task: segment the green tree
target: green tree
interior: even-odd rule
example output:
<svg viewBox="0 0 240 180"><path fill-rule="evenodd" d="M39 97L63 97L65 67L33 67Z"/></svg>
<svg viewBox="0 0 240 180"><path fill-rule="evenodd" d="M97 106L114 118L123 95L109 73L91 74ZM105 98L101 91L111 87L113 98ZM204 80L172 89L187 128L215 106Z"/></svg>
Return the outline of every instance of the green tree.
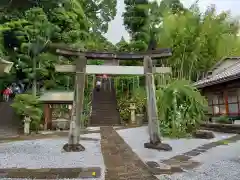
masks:
<svg viewBox="0 0 240 180"><path fill-rule="evenodd" d="M147 50L148 44L150 38L149 35L148 10L141 7L149 5L147 0L137 1L139 0L125 0L124 2L126 7L125 8L126 11L123 14L124 21L124 25L129 34L130 34L131 40L130 44L131 50L140 51Z"/></svg>
<svg viewBox="0 0 240 180"><path fill-rule="evenodd" d="M180 1L181 0L162 0L159 7L160 7L160 12L163 12L167 10L169 11L169 10L174 14L182 12L186 10L183 5Z"/></svg>
<svg viewBox="0 0 240 180"><path fill-rule="evenodd" d="M165 12L162 21L162 23L159 29L158 38L158 45L161 47L169 47L173 49L173 56L166 61L165 65L173 68L173 76L180 78L185 78L191 80L197 80L215 64L220 59L225 56L232 56L239 53L239 39L237 35L238 29L238 23L235 21L230 19L228 13L224 12L217 15L214 7L210 7L202 16L196 5L195 7L184 13L177 16L173 13Z"/></svg>

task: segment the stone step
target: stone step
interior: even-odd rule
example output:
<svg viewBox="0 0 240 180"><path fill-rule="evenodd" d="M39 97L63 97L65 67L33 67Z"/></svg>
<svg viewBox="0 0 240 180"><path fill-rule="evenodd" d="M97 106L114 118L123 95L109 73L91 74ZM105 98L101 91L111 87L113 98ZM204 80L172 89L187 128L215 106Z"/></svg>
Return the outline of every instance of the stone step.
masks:
<svg viewBox="0 0 240 180"><path fill-rule="evenodd" d="M111 90L113 91L106 91L103 89L101 89L98 93L95 89L93 92L92 109L92 113L90 119L90 125L110 125L108 126L115 125L119 125L120 123L120 115L117 109L117 107L116 94L114 89Z"/></svg>
<svg viewBox="0 0 240 180"><path fill-rule="evenodd" d="M106 108L102 109L96 108L96 109L93 107L91 108L95 110L92 110L92 113L97 112L95 113L106 112L112 114L118 113L118 112L117 108Z"/></svg>
<svg viewBox="0 0 240 180"><path fill-rule="evenodd" d="M111 108L111 109L116 108L118 107L113 104L104 104L100 105L102 104L99 104L95 105L97 104L92 104L92 107L95 107L97 109L102 109L107 108L107 109Z"/></svg>

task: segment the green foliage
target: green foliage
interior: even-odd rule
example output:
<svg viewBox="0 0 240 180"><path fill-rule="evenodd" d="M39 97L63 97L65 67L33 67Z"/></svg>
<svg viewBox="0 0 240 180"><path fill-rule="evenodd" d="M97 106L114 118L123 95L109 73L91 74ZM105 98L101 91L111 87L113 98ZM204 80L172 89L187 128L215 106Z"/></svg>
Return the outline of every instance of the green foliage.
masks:
<svg viewBox="0 0 240 180"><path fill-rule="evenodd" d="M124 23L126 30L130 33L131 37L130 48L132 50L138 51L142 51L147 50L148 44L148 43L150 39L149 33L148 10L141 8L141 6L147 6L148 4L148 0L144 0L140 1L136 0L124 0L125 6L126 11L123 13Z"/></svg>
<svg viewBox="0 0 240 180"><path fill-rule="evenodd" d="M146 104L146 92L144 88L140 87L139 88L133 89L131 99L132 102L135 103L136 107L136 114L143 114L144 112L144 108Z"/></svg>
<svg viewBox="0 0 240 180"><path fill-rule="evenodd" d="M127 98L127 96L120 96L117 101L118 102L118 106L120 114L120 116L123 122L128 123L130 119L130 105L131 103L135 103L136 109L136 114L143 114L144 112L144 108L146 103L145 92L143 89L136 89L131 97L132 98Z"/></svg>
<svg viewBox="0 0 240 180"><path fill-rule="evenodd" d="M21 3L14 0L4 4L4 15L0 15L0 19L2 22L0 26L0 42L4 41L4 43L0 43L0 55L7 56L14 64L10 77L6 78L4 84L7 84L17 80L23 80L30 88L34 79L38 82L37 87L39 92L40 84L44 89L65 90L73 89L73 79L71 74L56 73L54 67L57 64L71 64L74 59L60 58L50 52L44 52L49 43L65 43L71 46L84 49L95 50L114 49L114 47L103 35L106 31L108 27L108 23L113 19L116 14L116 0L111 1L105 0L100 3L93 1L66 0L54 1L38 0L40 1L25 1ZM7 31L11 35L11 39L5 43L4 35ZM103 63L97 60L90 63L92 64L101 64Z"/></svg>
<svg viewBox="0 0 240 180"><path fill-rule="evenodd" d="M215 120L217 123L230 124L231 122L228 116L224 115L221 116L216 118Z"/></svg>
<svg viewBox="0 0 240 180"><path fill-rule="evenodd" d="M240 53L239 39L237 35L236 27L238 27L238 23L231 19L229 14L224 12L217 15L215 8L211 6L202 16L197 6L184 13L177 15L167 11L163 14L162 23L158 35L158 43L160 47L169 47L173 49L173 56L169 58L165 63L165 66L171 66L173 69L173 76L181 79L183 78L195 81L202 77L213 65L223 57L236 55Z"/></svg>
<svg viewBox="0 0 240 180"><path fill-rule="evenodd" d="M147 5L149 1L145 0L140 1L136 0L124 0L124 2L126 6L125 8L126 10L123 14L124 20L124 24L129 33L132 35L136 33L146 25L147 21L147 16L148 16L147 12L143 9L139 8L138 5Z"/></svg>
<svg viewBox="0 0 240 180"><path fill-rule="evenodd" d="M144 109L146 102L146 94L144 88L139 87L137 86L137 82L135 82L135 86L126 86L126 88L125 90L123 86L122 88L124 89L117 89L117 98L118 106L120 114L121 119L126 123L128 123L130 119L130 105L131 103L135 103L136 109L136 114L142 114L144 113ZM121 78L122 81L129 81L130 79L125 77L125 79L123 79ZM134 81L131 82L134 83ZM117 88L119 88L118 86Z"/></svg>
<svg viewBox="0 0 240 180"><path fill-rule="evenodd" d="M160 121L161 133L166 136L181 137L185 136L189 133L193 132L198 128L200 124L204 119L204 113L207 103L204 97L191 85L189 81L183 80L175 80L168 85L163 87L156 91L157 104L158 108L159 117Z"/></svg>
<svg viewBox="0 0 240 180"><path fill-rule="evenodd" d="M130 111L129 107L131 102L130 99L126 98L126 96L120 96L122 97L118 98L117 102L118 104L118 108L120 115L122 121L126 123L129 122L130 116Z"/></svg>
<svg viewBox="0 0 240 180"><path fill-rule="evenodd" d="M12 106L18 115L22 118L26 117L30 117L31 121L31 129L38 130L43 113L39 102L37 98L37 97L34 96L29 94L18 94L20 95L16 95L16 96L11 106Z"/></svg>
<svg viewBox="0 0 240 180"><path fill-rule="evenodd" d="M187 10L183 7L183 4L179 1L181 0L162 0L160 4L160 8L161 12L163 12L168 9L169 10L174 14L179 13Z"/></svg>

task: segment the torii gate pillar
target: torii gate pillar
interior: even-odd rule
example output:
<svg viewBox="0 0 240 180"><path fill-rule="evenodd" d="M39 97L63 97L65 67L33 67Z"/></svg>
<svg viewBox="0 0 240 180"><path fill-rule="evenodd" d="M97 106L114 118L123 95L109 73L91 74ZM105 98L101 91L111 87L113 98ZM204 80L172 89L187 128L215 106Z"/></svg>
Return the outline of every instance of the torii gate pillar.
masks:
<svg viewBox="0 0 240 180"><path fill-rule="evenodd" d="M82 116L83 108L84 94L85 84L85 80L86 68L87 60L85 56L79 56L79 57L75 62L76 69L75 74L75 79L74 98L72 111L70 127L69 138L68 143L63 146L63 149L68 152L73 151L79 152L80 151L84 151L85 149L80 143L79 145L80 136L80 132L83 126Z"/></svg>
<svg viewBox="0 0 240 180"><path fill-rule="evenodd" d="M153 73L153 66L151 57L147 56L145 56L144 59L144 66L145 82L147 97L147 107L148 123L148 127L150 138L150 142L144 143L144 147L147 148L161 150L167 151L171 151L172 149L172 147L171 146L167 144L163 144L161 141L160 129L158 115L157 105L156 101L155 88L155 83Z"/></svg>

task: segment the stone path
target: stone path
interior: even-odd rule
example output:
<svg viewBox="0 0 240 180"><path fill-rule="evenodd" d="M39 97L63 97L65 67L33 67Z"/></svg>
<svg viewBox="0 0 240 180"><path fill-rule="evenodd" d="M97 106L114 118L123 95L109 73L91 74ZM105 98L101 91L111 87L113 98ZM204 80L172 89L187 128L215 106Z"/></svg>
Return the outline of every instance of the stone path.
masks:
<svg viewBox="0 0 240 180"><path fill-rule="evenodd" d="M105 180L156 180L159 178L157 178L149 171L147 167L140 159L124 141L113 128L114 127L102 127L100 128L101 134L101 147L106 168Z"/></svg>
<svg viewBox="0 0 240 180"><path fill-rule="evenodd" d="M159 161L162 163L151 161L146 162L150 170L154 175L169 174L183 172L186 170L192 169L200 165L200 163L196 161L191 160L192 158L197 156L213 148L217 147L221 145L228 145L229 143L233 143L239 140L240 140L240 135L236 135L229 138L206 144L200 146L192 150L163 161Z"/></svg>

